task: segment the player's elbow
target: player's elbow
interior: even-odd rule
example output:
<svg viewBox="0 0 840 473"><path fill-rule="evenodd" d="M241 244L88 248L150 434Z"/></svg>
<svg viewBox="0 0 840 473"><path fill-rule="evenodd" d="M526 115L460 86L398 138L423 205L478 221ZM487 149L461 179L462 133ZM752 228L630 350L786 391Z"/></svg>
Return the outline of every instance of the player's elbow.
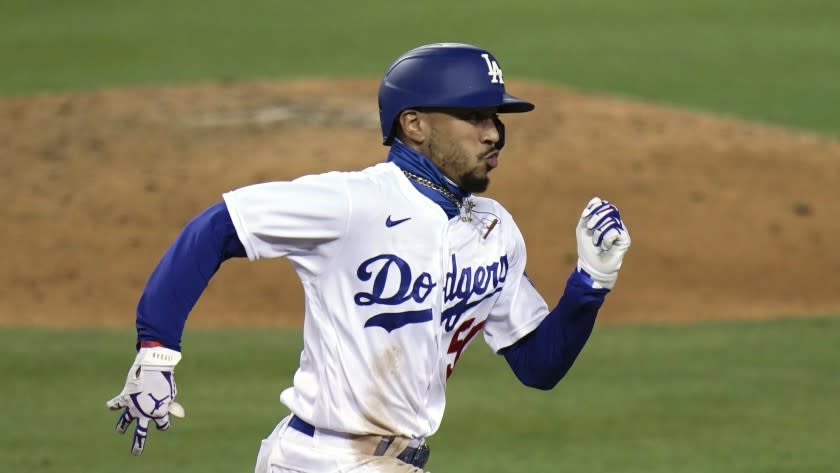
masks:
<svg viewBox="0 0 840 473"><path fill-rule="evenodd" d="M556 354L534 353L534 343L521 342L504 349L500 352L505 358L518 380L527 387L543 390L549 390L554 388L565 375L572 364L567 357L557 356Z"/></svg>
<svg viewBox="0 0 840 473"><path fill-rule="evenodd" d="M533 337L529 337L528 340L524 340L501 351L509 365L519 381L526 386L542 390L552 390L566 374L575 360L560 353L555 353L548 351L535 351L536 344L527 342Z"/></svg>
<svg viewBox="0 0 840 473"><path fill-rule="evenodd" d="M526 375L521 375L517 373L517 376L521 383L531 388L548 391L554 388L566 374L567 370L560 372L529 373Z"/></svg>

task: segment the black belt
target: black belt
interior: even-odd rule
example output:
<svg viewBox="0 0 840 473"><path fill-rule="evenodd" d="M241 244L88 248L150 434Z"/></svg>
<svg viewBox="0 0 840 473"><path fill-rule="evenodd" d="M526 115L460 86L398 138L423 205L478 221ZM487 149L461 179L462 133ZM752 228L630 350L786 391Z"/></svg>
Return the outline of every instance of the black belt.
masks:
<svg viewBox="0 0 840 473"><path fill-rule="evenodd" d="M418 468L423 468L428 461L430 454L430 449L425 443L417 447L408 447L401 452L396 458ZM315 427L297 416L293 415L289 423L290 427L310 437L314 437L315 431ZM383 437L373 456L383 456L395 438L392 437Z"/></svg>

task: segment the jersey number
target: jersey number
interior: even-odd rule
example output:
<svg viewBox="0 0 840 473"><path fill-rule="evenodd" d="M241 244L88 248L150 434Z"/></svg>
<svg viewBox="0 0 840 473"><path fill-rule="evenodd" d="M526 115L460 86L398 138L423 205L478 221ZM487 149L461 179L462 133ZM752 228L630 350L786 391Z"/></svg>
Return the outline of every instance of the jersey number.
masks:
<svg viewBox="0 0 840 473"><path fill-rule="evenodd" d="M451 376L455 365L466 347L470 343L471 339L479 333L485 324L485 320L473 326L475 319L469 319L460 325L454 333L449 346L448 351L449 354L455 354L455 357L451 364L447 365L447 379ZM466 331L466 334L462 336Z"/></svg>

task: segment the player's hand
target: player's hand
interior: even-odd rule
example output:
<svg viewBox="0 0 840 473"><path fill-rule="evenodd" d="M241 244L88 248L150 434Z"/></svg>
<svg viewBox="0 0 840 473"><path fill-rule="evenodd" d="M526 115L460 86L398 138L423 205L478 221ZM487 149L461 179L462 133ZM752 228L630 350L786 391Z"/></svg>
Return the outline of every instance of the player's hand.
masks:
<svg viewBox="0 0 840 473"><path fill-rule="evenodd" d="M610 289L614 287L625 254L630 247L631 241L629 233L621 218L618 210L611 202L595 197L588 204L583 211L576 231L578 254L578 269L587 273L594 281L593 287Z"/></svg>
<svg viewBox="0 0 840 473"><path fill-rule="evenodd" d="M106 406L112 410L122 410L115 427L117 432L124 434L133 421L137 420L131 446L131 455L140 455L144 449L150 421L154 423L158 430L165 431L170 427L170 415L180 418L184 416L184 408L174 400L177 393L173 370L182 357L177 351L162 347L140 348L128 374L126 383L121 393L107 402Z"/></svg>

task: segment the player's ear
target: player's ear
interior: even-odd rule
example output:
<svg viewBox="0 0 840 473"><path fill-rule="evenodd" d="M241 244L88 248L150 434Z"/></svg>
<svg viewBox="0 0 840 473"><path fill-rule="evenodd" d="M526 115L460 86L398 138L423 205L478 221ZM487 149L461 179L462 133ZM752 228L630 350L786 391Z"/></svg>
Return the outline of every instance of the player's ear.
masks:
<svg viewBox="0 0 840 473"><path fill-rule="evenodd" d="M401 140L408 143L412 143L421 144L426 141L426 131L423 122L424 118L422 113L413 109L407 109L402 112L398 118L400 127L399 128Z"/></svg>

